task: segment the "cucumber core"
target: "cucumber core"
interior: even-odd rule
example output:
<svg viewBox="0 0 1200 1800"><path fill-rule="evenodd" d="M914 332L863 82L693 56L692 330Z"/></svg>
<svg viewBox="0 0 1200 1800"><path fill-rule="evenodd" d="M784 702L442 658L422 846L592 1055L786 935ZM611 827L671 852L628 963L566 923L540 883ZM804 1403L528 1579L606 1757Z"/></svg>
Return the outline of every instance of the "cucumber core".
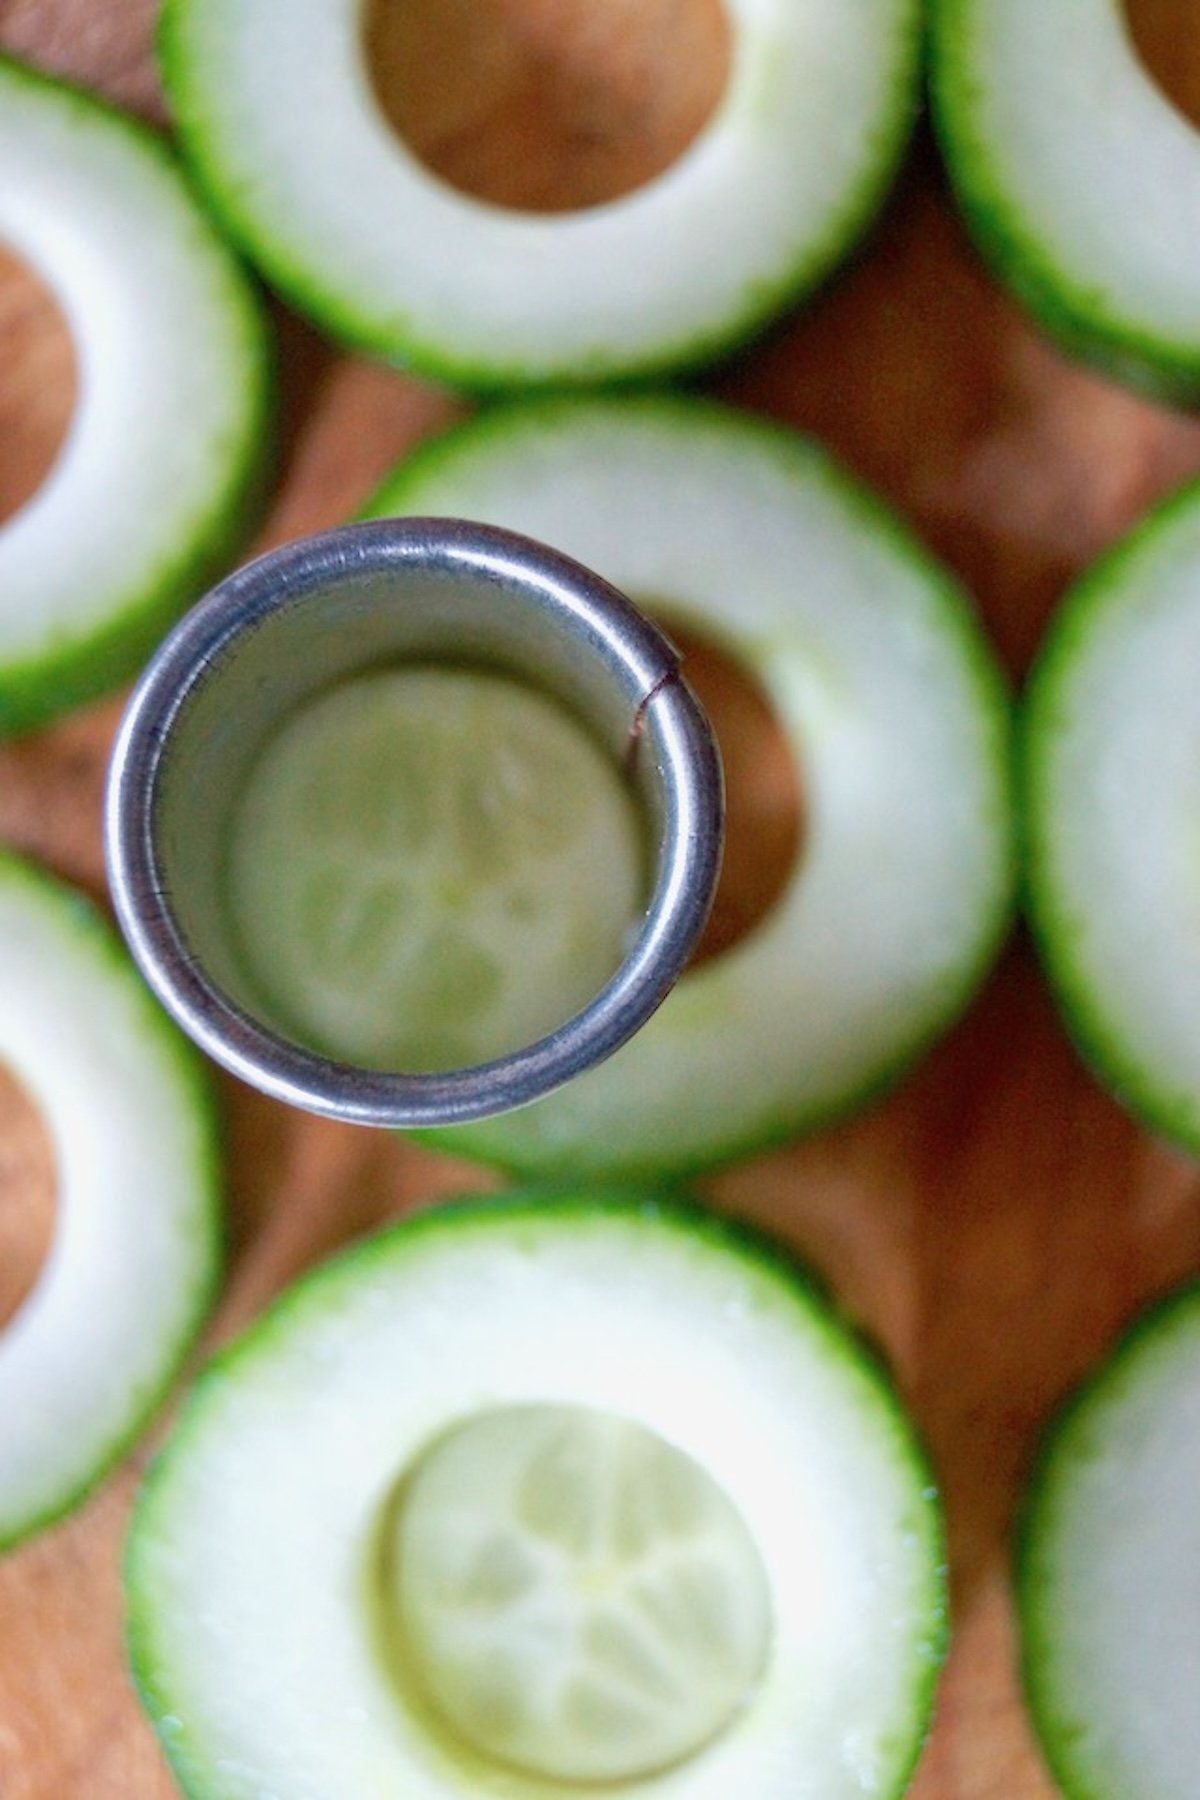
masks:
<svg viewBox="0 0 1200 1800"><path fill-rule="evenodd" d="M420 1459L399 1498L387 1564L400 1658L438 1714L475 1750L526 1774L589 1783L644 1778L699 1751L742 1709L762 1672L770 1639L770 1591L761 1558L741 1516L711 1476L691 1458L639 1423L580 1405L529 1404L486 1411L438 1438Z"/></svg>

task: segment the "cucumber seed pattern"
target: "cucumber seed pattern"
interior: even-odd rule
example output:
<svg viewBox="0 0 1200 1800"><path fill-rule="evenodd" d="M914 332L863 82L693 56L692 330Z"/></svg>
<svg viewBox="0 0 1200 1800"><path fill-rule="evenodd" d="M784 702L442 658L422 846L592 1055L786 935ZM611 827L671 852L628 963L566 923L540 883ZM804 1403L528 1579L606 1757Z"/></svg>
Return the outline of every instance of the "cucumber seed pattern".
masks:
<svg viewBox="0 0 1200 1800"><path fill-rule="evenodd" d="M693 1754L731 1722L753 1691L769 1650L771 1620L768 1581L760 1556L737 1510L698 1463L640 1424L585 1407L536 1404L498 1409L470 1420L439 1439L422 1458L400 1496L389 1561L399 1661L438 1713L477 1751L520 1770L561 1780L611 1781L645 1776Z"/></svg>
<svg viewBox="0 0 1200 1800"><path fill-rule="evenodd" d="M320 696L285 724L254 764L232 823L228 895L246 974L283 1029L303 1042L352 1064L417 1072L470 1066L529 1044L585 1006L618 968L643 889L644 860L637 806L599 745L554 701L510 678L478 669L414 666L359 675Z"/></svg>

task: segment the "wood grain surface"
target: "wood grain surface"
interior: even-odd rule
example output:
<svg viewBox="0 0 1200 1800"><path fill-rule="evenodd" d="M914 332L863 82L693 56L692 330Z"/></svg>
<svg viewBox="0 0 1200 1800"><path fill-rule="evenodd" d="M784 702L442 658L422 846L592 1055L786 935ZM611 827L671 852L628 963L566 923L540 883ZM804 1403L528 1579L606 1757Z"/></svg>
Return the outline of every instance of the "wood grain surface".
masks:
<svg viewBox="0 0 1200 1800"><path fill-rule="evenodd" d="M1095 1086L1067 1043L1021 933L967 1019L893 1095L854 1122L701 1183L712 1204L778 1230L829 1277L847 1306L885 1345L931 1449L949 1506L955 1634L934 1734L913 1790L916 1800L1042 1800L1052 1792L1029 1737L1014 1672L1007 1542L1023 1472L1044 1416L1142 1302L1200 1266L1200 1208L1194 1167L1139 1132ZM1200 427L1063 362L994 287L963 237L929 141L919 139L885 220L854 267L821 300L704 384L709 391L816 432L887 495L965 580L1014 679L1020 679L1063 585L1152 502L1200 467ZM675 0L569 5L563 0L414 0L406 31L445 87L396 99L381 5L373 8L381 87L448 176L510 202L552 207L623 187L679 150L713 100L728 51L719 8ZM175 1790L123 1673L118 1572L121 1537L148 1443L78 1516L0 1563L0 1795L5 1800L166 1800ZM443 1196L495 1185L487 1173L393 1138L299 1117L225 1081L232 1257L224 1299L205 1343L226 1339L293 1277L355 1234ZM392 371L337 353L278 306L285 418L280 462L262 547L344 519L410 445L463 410L461 403ZM100 796L119 697L0 750L0 836L101 896ZM0 47L82 80L157 120L165 116L152 61L153 0L0 0ZM17 266L0 264L0 508L28 492L69 409L72 358L48 303ZM726 922L751 914L791 833L802 841L799 799L773 777L769 732L714 676L721 726L737 743L734 885L726 893ZM0 1305L7 1311L33 1276L53 1225L53 1186L38 1125L9 1083L0 1092ZM1185 103L1176 0L1146 0L1145 31ZM557 82L555 105L534 109L535 79ZM496 110L478 103L497 57ZM471 106L451 66L471 63Z"/></svg>

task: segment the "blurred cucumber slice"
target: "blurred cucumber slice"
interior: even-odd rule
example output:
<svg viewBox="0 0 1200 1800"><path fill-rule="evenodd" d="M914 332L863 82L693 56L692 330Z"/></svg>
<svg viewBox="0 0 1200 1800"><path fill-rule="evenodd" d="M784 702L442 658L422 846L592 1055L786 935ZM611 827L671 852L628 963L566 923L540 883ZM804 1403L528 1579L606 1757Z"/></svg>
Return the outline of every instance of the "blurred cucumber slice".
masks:
<svg viewBox="0 0 1200 1800"><path fill-rule="evenodd" d="M256 988L293 1035L338 1059L366 1067L416 1072L462 1068L519 1050L554 1030L590 1002L618 968L645 893L647 860L637 804L605 752L558 703L522 682L479 668L413 666L369 673L337 685L291 717L254 764L233 818L228 857L230 917Z"/></svg>
<svg viewBox="0 0 1200 1800"><path fill-rule="evenodd" d="M1119 0L1089 0L1053 5L1037 0L935 0L933 7L933 100L947 162L976 239L995 270L1067 350L1162 398L1191 402L1200 392L1200 130L1171 104L1140 60Z"/></svg>
<svg viewBox="0 0 1200 1800"><path fill-rule="evenodd" d="M114 936L83 899L13 857L0 852L0 1057L39 1108L56 1152L58 1170L58 1220L51 1251L33 1288L0 1335L0 1548L12 1544L76 1505L126 1450L164 1395L210 1302L220 1259L215 1173L215 1129L199 1062L159 1011Z"/></svg>
<svg viewBox="0 0 1200 1800"><path fill-rule="evenodd" d="M883 508L813 444L788 430L700 400L648 396L635 399L548 399L500 406L429 445L400 467L370 505L371 514L454 514L514 528L562 548L642 603L663 608L743 661L773 702L808 803L804 855L774 908L747 938L686 976L634 1041L556 1094L497 1120L431 1133L448 1148L527 1171L634 1173L709 1165L825 1122L876 1092L955 1018L988 967L1008 918L1012 880L1007 701L989 650L956 586Z"/></svg>
<svg viewBox="0 0 1200 1800"><path fill-rule="evenodd" d="M262 321L246 280L191 194L166 147L150 130L94 98L0 57L0 239L31 266L54 294L72 332L79 374L78 404L65 441L43 485L0 529L0 732L26 730L130 677L174 617L195 597L237 542L265 442L268 378Z"/></svg>
<svg viewBox="0 0 1200 1800"><path fill-rule="evenodd" d="M1200 1287L1192 1286L1143 1316L1051 1429L1025 1510L1018 1566L1024 1676L1041 1742L1057 1782L1070 1800L1193 1800L1200 1757L1200 1712L1195 1703L1195 1672L1200 1660L1200 1343Z"/></svg>
<svg viewBox="0 0 1200 1800"><path fill-rule="evenodd" d="M367 1799L619 1792L671 1800L897 1797L904 1789L924 1736L945 1635L940 1514L919 1449L879 1368L802 1274L773 1247L652 1191L587 1193L574 1187L440 1209L394 1228L304 1280L202 1376L138 1505L126 1566L131 1650L140 1691L186 1793L212 1800L351 1794Z"/></svg>
<svg viewBox="0 0 1200 1800"><path fill-rule="evenodd" d="M358 0L170 0L160 38L163 73L182 138L228 225L280 289L335 337L472 388L604 379L696 364L750 334L786 303L812 290L848 252L879 206L916 115L921 9L907 0L726 0L733 42L730 82L715 114L679 161L656 179L618 200L557 215L510 211L460 193L426 170L389 126L370 83Z"/></svg>
<svg viewBox="0 0 1200 1800"><path fill-rule="evenodd" d="M1022 735L1030 910L1046 967L1074 1036L1099 1073L1152 1128L1197 1150L1200 1131L1200 738L1190 677L1200 650L1200 487L1192 486L1164 506L1084 577L1054 620L1029 684Z"/></svg>

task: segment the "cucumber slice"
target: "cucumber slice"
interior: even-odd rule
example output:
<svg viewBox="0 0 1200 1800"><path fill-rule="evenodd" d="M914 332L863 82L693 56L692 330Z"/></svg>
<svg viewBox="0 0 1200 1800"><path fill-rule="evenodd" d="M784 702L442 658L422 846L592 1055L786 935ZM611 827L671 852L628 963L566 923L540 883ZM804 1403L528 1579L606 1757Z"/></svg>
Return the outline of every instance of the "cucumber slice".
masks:
<svg viewBox="0 0 1200 1800"><path fill-rule="evenodd" d="M1200 245L1195 226L1200 207L1200 133L1161 92L1139 59L1119 0L1078 0L1051 5L1039 0L933 0L933 81L935 115L953 181L978 244L996 271L1062 346L1119 378L1163 398L1187 402L1200 396Z"/></svg>
<svg viewBox="0 0 1200 1800"><path fill-rule="evenodd" d="M1145 1315L1051 1429L1024 1513L1018 1568L1024 1675L1035 1722L1054 1776L1070 1800L1193 1800L1200 1766L1200 1710L1196 1706L1195 1677L1200 1661L1200 1367L1200 1286L1192 1286Z"/></svg>
<svg viewBox="0 0 1200 1800"><path fill-rule="evenodd" d="M879 1089L956 1016L991 961L1010 909L1012 866L1006 699L990 654L955 586L881 507L811 443L784 429L699 400L650 396L633 399L550 399L498 408L439 440L402 466L371 503L372 514L449 513L513 527L561 547L643 603L662 606L742 659L767 691L791 746L808 805L803 861L767 919L729 952L687 974L638 1036L601 1066L519 1113L435 1134L453 1150L528 1171L629 1173L710 1165L825 1122Z"/></svg>
<svg viewBox="0 0 1200 1800"><path fill-rule="evenodd" d="M352 1065L414 1072L464 1068L517 1050L548 1034L590 1002L618 968L647 883L639 809L606 753L554 702L523 683L483 670L423 666L375 672L341 683L291 718L255 762L233 818L229 848L229 909L248 975L290 1035Z"/></svg>
<svg viewBox="0 0 1200 1800"><path fill-rule="evenodd" d="M86 95L0 57L0 239L30 264L55 294L73 335L79 372L79 401L64 444L44 484L0 529L0 731L25 730L131 676L171 620L205 586L243 529L250 485L263 453L268 383L262 321L245 279L193 199L165 146L145 127Z"/></svg>
<svg viewBox="0 0 1200 1800"><path fill-rule="evenodd" d="M199 1061L154 1005L114 935L83 900L5 852L0 854L0 1055L43 1114L59 1163L57 1233L38 1280L0 1337L0 1548L55 1520L85 1496L127 1449L162 1398L210 1303L220 1261L214 1124Z"/></svg>
<svg viewBox="0 0 1200 1800"><path fill-rule="evenodd" d="M1030 911L1045 965L1073 1035L1098 1073L1154 1130L1200 1150L1200 870L1196 822L1200 814L1200 739L1189 675L1200 648L1200 486L1192 486L1163 506L1087 574L1065 602L1046 639L1029 685L1022 733Z"/></svg>
<svg viewBox="0 0 1200 1800"><path fill-rule="evenodd" d="M623 199L558 215L509 211L460 193L428 172L392 131L370 87L357 0L197 0L168 0L159 36L163 73L183 140L229 227L290 299L338 339L469 387L594 380L696 364L753 332L784 304L812 290L849 251L881 203L916 114L921 10L910 0L726 0L734 48L729 86L713 118L674 167Z"/></svg>
<svg viewBox="0 0 1200 1800"><path fill-rule="evenodd" d="M799 1271L766 1243L656 1194L541 1191L440 1209L400 1225L304 1280L203 1375L137 1506L127 1562L131 1654L140 1692L186 1793L201 1799L505 1795L509 1800L611 1791L666 1800L844 1800L901 1793L925 1733L943 1644L945 1596L939 1511L919 1449L878 1367Z"/></svg>

